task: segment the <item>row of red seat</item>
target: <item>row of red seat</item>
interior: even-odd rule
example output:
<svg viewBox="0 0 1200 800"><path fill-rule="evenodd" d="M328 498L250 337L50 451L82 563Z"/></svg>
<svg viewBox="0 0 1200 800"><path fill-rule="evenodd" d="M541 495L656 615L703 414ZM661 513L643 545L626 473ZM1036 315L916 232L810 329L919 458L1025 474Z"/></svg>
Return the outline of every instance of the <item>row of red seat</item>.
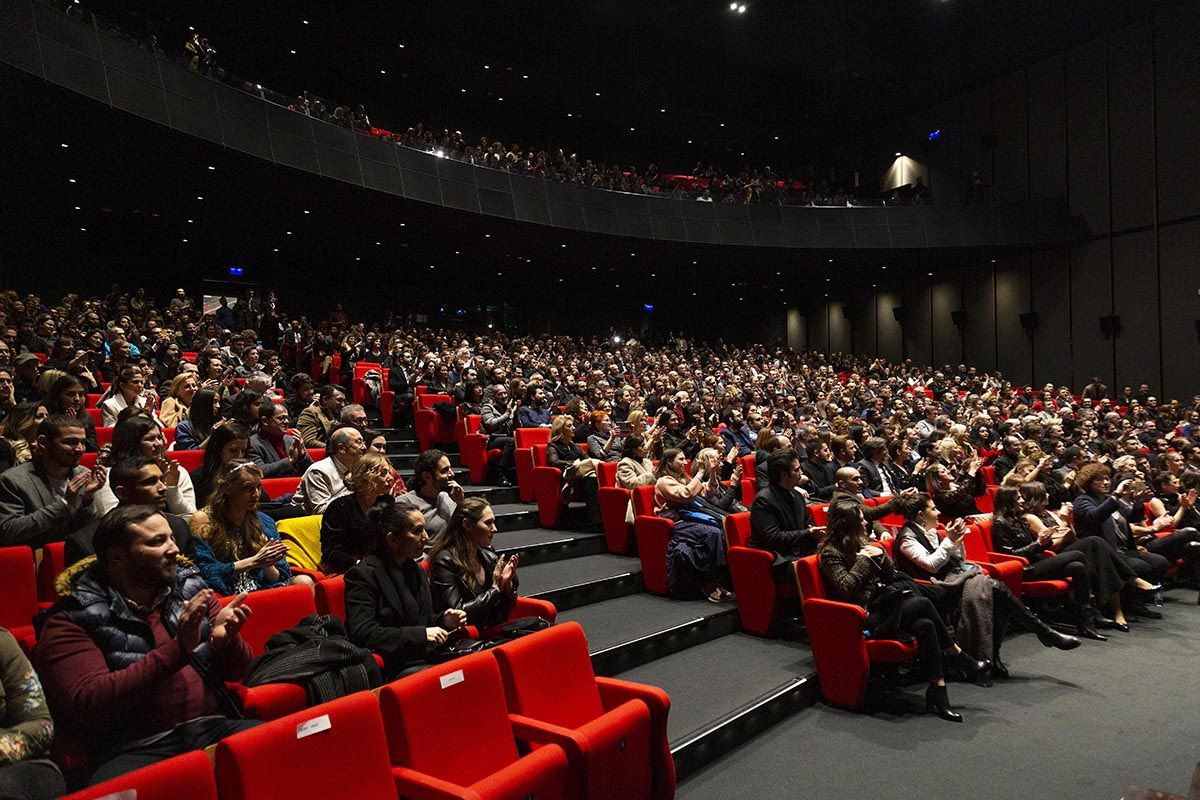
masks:
<svg viewBox="0 0 1200 800"><path fill-rule="evenodd" d="M202 465L205 450L169 450L164 454L167 458L180 464L180 468L191 473ZM98 458L98 453L92 452L82 454L80 461L81 466L90 469L94 466ZM98 428L97 431L101 446L111 441L112 428ZM314 462L325 458L327 451L323 448L308 448L308 454ZM299 482L299 477L278 480L293 481L292 486L293 490ZM107 431L107 441L99 438L100 431ZM267 488L267 481L276 479L264 479L264 488ZM166 429L171 431L173 435L173 429Z"/></svg>
<svg viewBox="0 0 1200 800"><path fill-rule="evenodd" d="M594 676L583 631L576 623L568 623L388 684L377 692L363 692L284 717L225 739L213 748L212 759L198 750L70 795L67 800L98 800L130 792L140 800L273 800L283 796L355 798L587 798L591 800L671 800L676 778L665 729L671 700L660 688ZM532 748L524 756L518 742Z"/></svg>

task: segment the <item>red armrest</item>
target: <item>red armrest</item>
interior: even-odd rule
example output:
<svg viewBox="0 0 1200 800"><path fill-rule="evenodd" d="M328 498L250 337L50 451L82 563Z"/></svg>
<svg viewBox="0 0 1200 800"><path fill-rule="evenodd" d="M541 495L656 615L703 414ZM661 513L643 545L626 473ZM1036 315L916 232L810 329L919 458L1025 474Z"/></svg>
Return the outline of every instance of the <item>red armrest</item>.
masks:
<svg viewBox="0 0 1200 800"><path fill-rule="evenodd" d="M481 800L478 793L451 783L405 767L393 766L392 773L398 795L413 800Z"/></svg>

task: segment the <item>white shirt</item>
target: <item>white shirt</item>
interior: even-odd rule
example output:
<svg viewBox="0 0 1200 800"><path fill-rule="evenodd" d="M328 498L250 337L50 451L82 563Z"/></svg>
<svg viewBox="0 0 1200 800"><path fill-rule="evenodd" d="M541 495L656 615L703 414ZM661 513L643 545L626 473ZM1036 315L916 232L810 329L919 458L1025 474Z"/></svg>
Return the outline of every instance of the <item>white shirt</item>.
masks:
<svg viewBox="0 0 1200 800"><path fill-rule="evenodd" d="M322 514L332 500L349 493L344 481L347 470L334 458L330 456L314 463L306 470L292 498L292 505L303 506L309 515Z"/></svg>
<svg viewBox="0 0 1200 800"><path fill-rule="evenodd" d="M965 559L965 554L962 550L961 544L955 544L951 538L947 537L939 541L936 530L924 530L914 523L906 526L910 530L919 529L929 543L935 546L934 552L930 552L918 542L912 538L904 537L900 545L902 555L931 573L936 573L948 562L952 554L957 552Z"/></svg>

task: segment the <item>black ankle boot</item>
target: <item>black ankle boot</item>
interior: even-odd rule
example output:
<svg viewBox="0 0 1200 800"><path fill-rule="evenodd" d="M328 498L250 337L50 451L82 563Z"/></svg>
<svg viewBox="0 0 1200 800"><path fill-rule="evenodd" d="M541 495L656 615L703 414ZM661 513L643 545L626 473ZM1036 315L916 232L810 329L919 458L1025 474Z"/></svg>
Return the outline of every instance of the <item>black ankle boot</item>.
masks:
<svg viewBox="0 0 1200 800"><path fill-rule="evenodd" d="M979 661L965 651L960 650L953 658L950 665L962 671L970 681L977 682L987 677L993 663L987 659Z"/></svg>
<svg viewBox="0 0 1200 800"><path fill-rule="evenodd" d="M955 722L963 722L962 715L950 710L947 687L930 684L926 693L926 712L936 715L945 720Z"/></svg>
<svg viewBox="0 0 1200 800"><path fill-rule="evenodd" d="M1074 609L1076 621L1076 636L1080 638L1084 638L1096 641L1107 641L1107 637L1099 633L1095 627L1095 618L1098 613L1092 606L1078 607Z"/></svg>
<svg viewBox="0 0 1200 800"><path fill-rule="evenodd" d="M1035 634L1043 646L1066 650L1073 649L1081 644L1079 638L1062 634L1053 629L1016 598L1007 588L997 582L998 588L993 598L1002 601L1007 621L1014 622L1020 627Z"/></svg>

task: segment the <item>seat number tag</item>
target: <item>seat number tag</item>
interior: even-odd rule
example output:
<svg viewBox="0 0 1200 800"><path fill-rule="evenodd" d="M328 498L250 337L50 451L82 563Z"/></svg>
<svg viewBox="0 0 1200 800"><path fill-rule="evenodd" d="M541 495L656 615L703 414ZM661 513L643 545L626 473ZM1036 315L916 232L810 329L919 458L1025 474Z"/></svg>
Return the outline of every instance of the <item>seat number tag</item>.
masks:
<svg viewBox="0 0 1200 800"><path fill-rule="evenodd" d="M331 723L329 715L325 714L297 725L296 730L296 738L301 739L331 729Z"/></svg>
<svg viewBox="0 0 1200 800"><path fill-rule="evenodd" d="M451 686L461 683L465 680L462 669L456 670L440 677L440 685L443 690L448 688Z"/></svg>

